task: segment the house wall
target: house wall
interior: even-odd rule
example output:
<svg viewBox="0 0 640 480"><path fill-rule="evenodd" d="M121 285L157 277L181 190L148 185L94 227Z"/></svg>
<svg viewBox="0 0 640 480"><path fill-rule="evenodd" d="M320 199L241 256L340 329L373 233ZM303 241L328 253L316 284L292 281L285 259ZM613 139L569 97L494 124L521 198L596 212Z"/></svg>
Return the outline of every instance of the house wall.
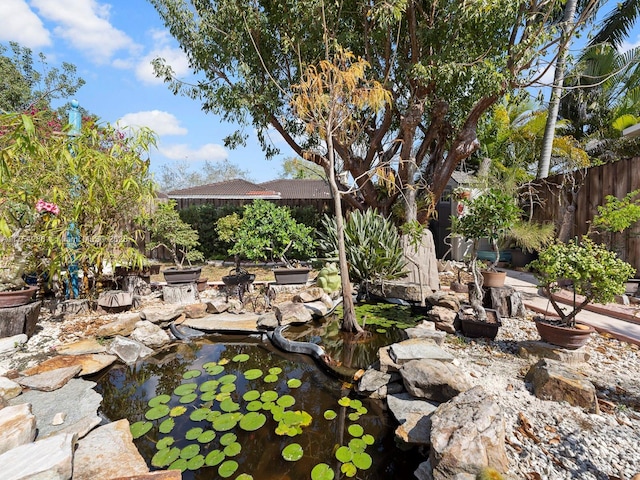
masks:
<svg viewBox="0 0 640 480"><path fill-rule="evenodd" d="M320 212L333 212L333 199L265 199L274 203L279 206L296 207L312 206ZM218 207L228 205L243 206L251 203L254 199L218 199L196 198L181 198L176 200L178 210L187 208L194 205L201 205L210 204Z"/></svg>

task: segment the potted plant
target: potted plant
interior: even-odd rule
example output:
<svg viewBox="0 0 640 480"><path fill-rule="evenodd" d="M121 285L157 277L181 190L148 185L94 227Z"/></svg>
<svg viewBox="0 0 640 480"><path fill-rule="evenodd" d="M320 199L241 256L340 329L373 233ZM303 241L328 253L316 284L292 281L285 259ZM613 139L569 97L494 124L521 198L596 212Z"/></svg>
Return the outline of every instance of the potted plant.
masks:
<svg viewBox="0 0 640 480"><path fill-rule="evenodd" d="M539 254L539 258L530 264L534 271L540 287L548 298L558 316L556 319L538 318L535 323L542 340L570 349L578 348L586 343L593 328L576 323L576 315L591 302L606 303L613 301L615 296L624 292L626 280L636 271L632 266L618 258L614 252L584 236L581 240L575 239L566 243L556 242L549 246ZM552 295L568 282L572 285L574 300L570 312L565 312ZM583 296L578 302L577 295Z"/></svg>
<svg viewBox="0 0 640 480"><path fill-rule="evenodd" d="M164 277L168 284L196 283L200 277L201 267L193 267L191 262L204 261L204 255L195 248L199 245L197 232L181 219L175 207L175 201L160 203L147 222L150 239L149 247L151 251L164 247L169 253L175 265L174 268L162 270ZM183 267L186 260L188 267Z"/></svg>
<svg viewBox="0 0 640 480"><path fill-rule="evenodd" d="M307 283L310 268L294 268L293 261L309 259L314 252L313 229L297 222L292 218L288 208L277 206L271 202L260 200L256 200L244 208L243 216L235 226L231 225L229 236L236 242L228 252L235 256L237 266L240 257L257 261L279 260L286 268L274 268L274 275L277 283ZM224 216L218 223L219 229L227 220Z"/></svg>

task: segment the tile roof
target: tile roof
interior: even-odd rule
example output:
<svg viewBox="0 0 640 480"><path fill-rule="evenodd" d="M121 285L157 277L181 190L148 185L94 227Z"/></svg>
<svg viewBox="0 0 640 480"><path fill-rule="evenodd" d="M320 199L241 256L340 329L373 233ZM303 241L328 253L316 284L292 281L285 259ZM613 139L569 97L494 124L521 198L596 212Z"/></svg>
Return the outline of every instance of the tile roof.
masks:
<svg viewBox="0 0 640 480"><path fill-rule="evenodd" d="M255 184L242 179L234 179L220 182L167 192L168 198L244 198L248 197L278 199L330 199L331 195L328 184L322 180L303 180L291 179L275 180L259 184Z"/></svg>
<svg viewBox="0 0 640 480"><path fill-rule="evenodd" d="M323 180L293 179L281 179L265 182L260 184L263 188L280 192L281 198L286 199L327 199L331 198L331 194L329 186L327 182Z"/></svg>

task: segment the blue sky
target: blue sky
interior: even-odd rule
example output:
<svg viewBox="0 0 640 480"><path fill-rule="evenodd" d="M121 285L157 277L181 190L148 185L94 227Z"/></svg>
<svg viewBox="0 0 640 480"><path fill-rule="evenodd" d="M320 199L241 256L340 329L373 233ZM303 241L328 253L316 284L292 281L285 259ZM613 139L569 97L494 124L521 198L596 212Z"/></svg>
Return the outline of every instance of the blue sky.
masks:
<svg viewBox="0 0 640 480"><path fill-rule="evenodd" d="M254 132L249 128L248 147L229 150L223 147L223 138L236 128L213 115L206 115L200 110L199 103L184 97L173 95L164 84L153 76L150 60L156 57L164 57L180 77L188 79L189 73L186 59L162 24L154 8L145 0L0 0L0 42L15 41L47 56L48 64L54 67L64 61L76 64L79 75L87 81L76 97L82 106L106 122L149 126L159 135L159 149L152 154L152 170L157 172L162 164L186 160L197 170L206 159L212 162L226 159L248 171L252 180L262 182L276 178L281 169L282 158L293 156L293 152L281 142L275 144L283 150L280 158L267 161L256 140ZM637 26L623 49L640 44ZM550 81L554 76L550 68L543 80ZM603 11L609 11L616 3L610 0ZM276 133L271 138L277 143L279 138Z"/></svg>

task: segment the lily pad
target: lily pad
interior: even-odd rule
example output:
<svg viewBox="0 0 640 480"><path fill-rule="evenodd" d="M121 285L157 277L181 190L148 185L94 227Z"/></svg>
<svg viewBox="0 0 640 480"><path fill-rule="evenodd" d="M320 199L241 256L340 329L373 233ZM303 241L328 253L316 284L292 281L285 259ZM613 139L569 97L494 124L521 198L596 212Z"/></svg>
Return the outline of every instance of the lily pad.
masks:
<svg viewBox="0 0 640 480"><path fill-rule="evenodd" d="M170 470L179 470L183 472L187 470L187 460L180 458L179 458L171 464L168 468Z"/></svg>
<svg viewBox="0 0 640 480"><path fill-rule="evenodd" d="M207 418L207 417L211 410L210 410L206 408L200 408L195 410L190 414L189 418L193 421L201 421Z"/></svg>
<svg viewBox="0 0 640 480"><path fill-rule="evenodd" d="M249 402L245 407L247 411L251 412L255 412L261 410L263 407L263 403L257 400L256 400Z"/></svg>
<svg viewBox="0 0 640 480"><path fill-rule="evenodd" d="M217 380L208 380L200 385L198 389L202 392L206 392L215 391L219 385L219 381Z"/></svg>
<svg viewBox="0 0 640 480"><path fill-rule="evenodd" d="M198 397L196 393L192 393L190 394L184 395L179 398L179 402L183 404L187 404L192 403L195 399L199 398Z"/></svg>
<svg viewBox="0 0 640 480"><path fill-rule="evenodd" d="M249 431L253 431L257 430L263 426L266 422L266 417L264 414L256 412L249 412L240 420L239 425L242 430Z"/></svg>
<svg viewBox="0 0 640 480"><path fill-rule="evenodd" d="M161 403L160 405L152 408L145 413L145 418L149 420L156 420L168 415L170 411L170 407Z"/></svg>
<svg viewBox="0 0 640 480"><path fill-rule="evenodd" d="M134 423L130 425L130 430L133 438L136 439L141 437L150 431L153 425L152 422L146 421L140 421Z"/></svg>
<svg viewBox="0 0 640 480"><path fill-rule="evenodd" d="M224 412L234 412L239 410L240 409L240 405L232 400L231 398L227 398L221 402L219 408Z"/></svg>
<svg viewBox="0 0 640 480"><path fill-rule="evenodd" d="M205 458L205 461L206 465L211 466L215 466L221 463L225 458L225 456L223 452L219 450L214 450L210 452L209 452Z"/></svg>
<svg viewBox="0 0 640 480"><path fill-rule="evenodd" d="M180 454L180 458L187 460L188 460L194 457L200 453L200 445L198 444L189 444L181 450Z"/></svg>
<svg viewBox="0 0 640 480"><path fill-rule="evenodd" d="M324 412L324 418L328 420L332 420L336 418L337 417L337 413L333 410L329 409Z"/></svg>
<svg viewBox="0 0 640 480"><path fill-rule="evenodd" d="M159 425L159 429L160 433L166 434L170 433L173 429L175 425L175 420L171 417L166 419Z"/></svg>
<svg viewBox="0 0 640 480"><path fill-rule="evenodd" d="M170 395L166 395L162 394L164 395L159 395L153 398L148 401L148 406L153 408L161 404L165 404L169 402L171 398L171 396Z"/></svg>
<svg viewBox="0 0 640 480"><path fill-rule="evenodd" d="M185 372L182 377L184 379L190 379L199 377L201 375L201 371L199 370L190 370L186 372Z"/></svg>
<svg viewBox="0 0 640 480"><path fill-rule="evenodd" d="M218 469L218 474L223 478L228 478L236 472L239 466L237 462L232 460L227 460L220 465Z"/></svg>
<svg viewBox="0 0 640 480"><path fill-rule="evenodd" d="M207 373L210 375L214 376L219 374L223 372L225 368L221 365L214 365L206 369Z"/></svg>
<svg viewBox="0 0 640 480"><path fill-rule="evenodd" d="M223 385L235 382L237 378L238 377L234 374L228 374L223 376L218 379L218 380L222 386Z"/></svg>
<svg viewBox="0 0 640 480"><path fill-rule="evenodd" d="M204 402L208 402L212 401L216 398L217 394L216 389L212 391L204 392L200 397L200 399Z"/></svg>
<svg viewBox="0 0 640 480"><path fill-rule="evenodd" d="M249 360L250 356L247 354L246 354L242 353L244 354L239 354L233 357L232 360L232 361L237 362L244 362L248 360Z"/></svg>
<svg viewBox="0 0 640 480"><path fill-rule="evenodd" d="M175 447L171 448L165 448L158 451L152 458L151 463L152 465L160 468L169 465L178 459L180 455L180 449Z"/></svg>
<svg viewBox="0 0 640 480"><path fill-rule="evenodd" d="M233 383L227 383L229 384L225 384L220 387L220 392L223 393L230 393L236 390L236 385Z"/></svg>
<svg viewBox="0 0 640 480"><path fill-rule="evenodd" d="M336 451L335 456L340 462L344 463L349 462L351 461L353 457L353 453L349 448L345 446L340 446Z"/></svg>
<svg viewBox="0 0 640 480"><path fill-rule="evenodd" d="M169 415L171 417L177 417L185 413L186 411L186 407L182 406L175 406L170 410Z"/></svg>
<svg viewBox="0 0 640 480"><path fill-rule="evenodd" d="M175 388L173 393L178 396L180 397L188 394L192 394L195 390L197 388L197 384L195 383L189 383L185 384L182 384Z"/></svg>
<svg viewBox="0 0 640 480"><path fill-rule="evenodd" d="M354 409L358 409L362 407L362 403L361 400L357 399L351 399L349 403L349 406Z"/></svg>
<svg viewBox="0 0 640 480"><path fill-rule="evenodd" d="M241 447L240 443L237 442L233 442L225 447L223 450L224 454L228 457L232 457L237 455L241 452Z"/></svg>
<svg viewBox="0 0 640 480"><path fill-rule="evenodd" d="M273 367L268 370L270 374L275 375L279 375L281 372L282 374L282 368L278 367Z"/></svg>
<svg viewBox="0 0 640 480"><path fill-rule="evenodd" d="M264 377L264 382L269 383L274 383L278 381L278 376L273 374L269 374Z"/></svg>
<svg viewBox="0 0 640 480"><path fill-rule="evenodd" d="M352 461L355 466L359 469L364 470L369 469L372 465L372 459L370 455L365 452L361 452L359 453L355 453Z"/></svg>
<svg viewBox="0 0 640 480"><path fill-rule="evenodd" d="M204 460L204 456L200 454L199 454L187 461L187 469L193 471L198 470L203 467L205 462Z"/></svg>
<svg viewBox="0 0 640 480"><path fill-rule="evenodd" d="M230 430L236 426L237 422L234 415L230 413L225 413L214 419L212 423L214 430L219 431L226 431Z"/></svg>
<svg viewBox="0 0 640 480"><path fill-rule="evenodd" d="M363 435L364 431L363 427L357 424L353 424L348 427L348 431L351 436L356 437L360 437Z"/></svg>
<svg viewBox="0 0 640 480"><path fill-rule="evenodd" d="M362 437L362 439L365 443L367 445L373 445L375 442L375 438L370 434L364 434Z"/></svg>
<svg viewBox="0 0 640 480"><path fill-rule="evenodd" d="M194 440L198 438L203 432L203 429L199 427L195 427L190 429L186 432L185 437L188 440Z"/></svg>
<svg viewBox="0 0 640 480"><path fill-rule="evenodd" d="M298 461L303 455L303 450L300 444L296 443L288 445L282 450L282 457L287 461Z"/></svg>
<svg viewBox="0 0 640 480"><path fill-rule="evenodd" d="M215 439L216 435L216 433L215 432L211 430L207 430L197 437L197 441L200 443L205 444L203 443L208 443Z"/></svg>
<svg viewBox="0 0 640 480"><path fill-rule="evenodd" d="M349 441L348 447L354 454L363 452L366 450L367 444L360 438L354 438Z"/></svg>
<svg viewBox="0 0 640 480"><path fill-rule="evenodd" d="M335 475L333 471L330 466L325 463L320 463L315 465L311 472L311 480L333 480Z"/></svg>
<svg viewBox="0 0 640 480"><path fill-rule="evenodd" d="M253 380L261 377L263 374L262 370L258 369L252 369L245 371L244 374L245 379L249 380Z"/></svg>
<svg viewBox="0 0 640 480"><path fill-rule="evenodd" d="M350 478L354 477L357 473L357 469L355 465L353 463L349 462L347 463L343 463L341 466L341 471L346 477Z"/></svg>
<svg viewBox="0 0 640 480"><path fill-rule="evenodd" d="M237 476L235 480L254 480L252 476L248 474L244 473L243 473L238 476Z"/></svg>
<svg viewBox="0 0 640 480"><path fill-rule="evenodd" d="M352 400L347 397L341 397L338 401L338 403L340 406L347 407L350 405L351 401Z"/></svg>
<svg viewBox="0 0 640 480"><path fill-rule="evenodd" d="M302 384L301 380L294 378L287 380L287 386L290 388L297 388L301 386Z"/></svg>
<svg viewBox="0 0 640 480"><path fill-rule="evenodd" d="M267 390L262 393L260 399L264 402L271 402L275 401L278 397L278 393L275 391L271 390Z"/></svg>
<svg viewBox="0 0 640 480"><path fill-rule="evenodd" d="M220 358L217 364L222 366L227 364L231 361L229 359L225 358Z"/></svg>
<svg viewBox="0 0 640 480"><path fill-rule="evenodd" d="M161 450L170 446L175 442L175 441L174 437L168 436L160 439L156 444L156 449Z"/></svg>
<svg viewBox="0 0 640 480"><path fill-rule="evenodd" d="M207 370L218 365L218 363L213 361L212 362L208 362L202 365L202 368L206 370Z"/></svg>
<svg viewBox="0 0 640 480"><path fill-rule="evenodd" d="M284 395L277 399L276 403L280 406L284 408L287 408L292 406L296 403L295 398L290 395Z"/></svg>
<svg viewBox="0 0 640 480"><path fill-rule="evenodd" d="M261 397L260 396L260 392L256 390L250 390L246 392L245 392L242 397L244 401L250 402L256 400Z"/></svg>
<svg viewBox="0 0 640 480"><path fill-rule="evenodd" d="M354 412L350 413L349 412L348 418L350 421L354 422L359 420L360 416L358 413Z"/></svg>
<svg viewBox="0 0 640 480"><path fill-rule="evenodd" d="M230 445L232 443L236 442L238 436L233 433L225 433L220 439L220 444L224 446Z"/></svg>

